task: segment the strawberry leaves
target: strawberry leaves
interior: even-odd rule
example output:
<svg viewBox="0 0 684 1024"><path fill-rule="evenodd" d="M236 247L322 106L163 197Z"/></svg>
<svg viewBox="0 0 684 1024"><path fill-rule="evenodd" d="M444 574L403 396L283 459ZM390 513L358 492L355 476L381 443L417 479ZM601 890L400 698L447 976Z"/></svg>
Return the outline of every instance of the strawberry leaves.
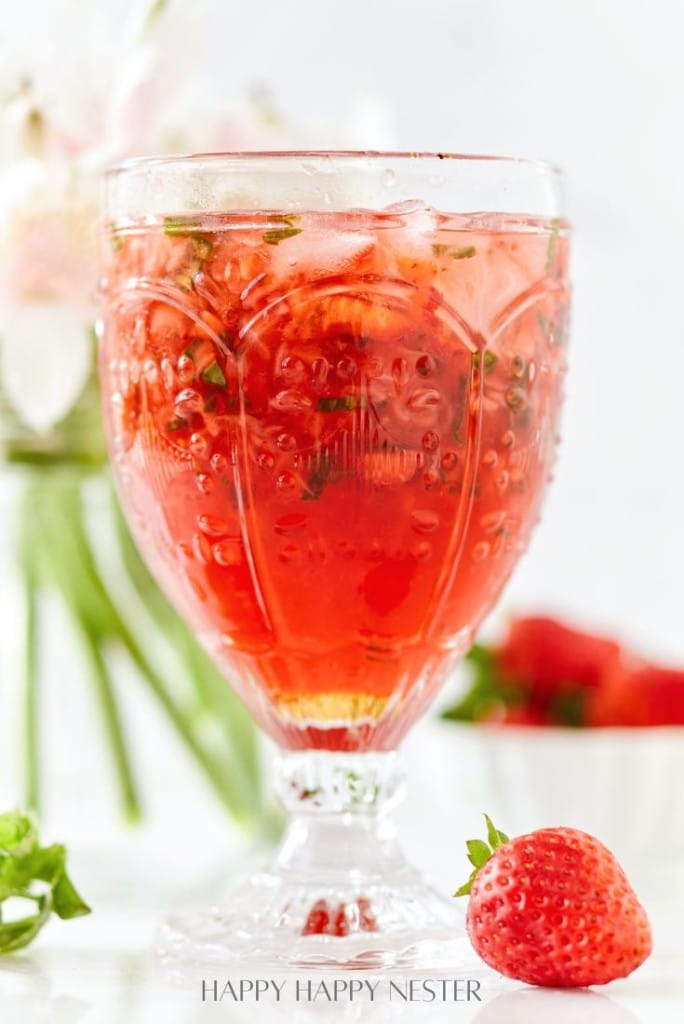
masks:
<svg viewBox="0 0 684 1024"><path fill-rule="evenodd" d="M469 862L473 865L473 869L465 883L454 893L455 898L470 894L473 882L479 871L497 849L509 841L509 837L504 833L496 828L489 816L485 814L484 816L487 828L487 841L476 839L466 840Z"/></svg>

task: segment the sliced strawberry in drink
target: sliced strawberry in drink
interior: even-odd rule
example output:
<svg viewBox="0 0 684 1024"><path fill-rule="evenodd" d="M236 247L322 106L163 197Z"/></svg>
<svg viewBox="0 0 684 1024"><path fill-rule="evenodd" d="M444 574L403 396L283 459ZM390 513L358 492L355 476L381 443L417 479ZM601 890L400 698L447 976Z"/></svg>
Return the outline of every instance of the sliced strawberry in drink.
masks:
<svg viewBox="0 0 684 1024"><path fill-rule="evenodd" d="M327 901L323 899L319 899L313 906L308 914L302 930L302 935L321 934L328 932L331 921L331 910Z"/></svg>

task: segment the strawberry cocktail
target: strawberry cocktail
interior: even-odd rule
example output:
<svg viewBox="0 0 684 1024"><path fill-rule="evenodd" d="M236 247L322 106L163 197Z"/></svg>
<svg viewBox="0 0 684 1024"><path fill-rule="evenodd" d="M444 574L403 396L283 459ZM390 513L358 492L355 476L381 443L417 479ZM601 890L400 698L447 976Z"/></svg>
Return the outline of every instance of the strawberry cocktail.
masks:
<svg viewBox="0 0 684 1024"><path fill-rule="evenodd" d="M326 848L314 866L330 876L308 886L281 850L277 869L246 886L253 907L267 885L274 907L253 909L254 930L288 933L288 960L346 963L375 954L399 958L414 942L399 903L401 884L381 892L373 872L355 880L319 830L338 811L337 825L355 815L355 834L374 831L376 813L398 787L392 752L462 654L514 567L536 521L556 442L567 316L567 236L556 205L554 172L535 164L410 155L285 154L183 158L133 163L110 175L101 371L112 460L123 503L141 550L161 585L216 659L260 723L283 750L278 785L286 807L317 823L317 837L299 836L300 849ZM209 949L199 920L174 926L175 948ZM225 911L220 947L232 951L230 915ZM500 175L520 190L520 205L508 199ZM523 204L539 179L539 204ZM322 908L321 929L310 927L315 907ZM425 934L436 925L426 909ZM329 925L341 912L342 930Z"/></svg>

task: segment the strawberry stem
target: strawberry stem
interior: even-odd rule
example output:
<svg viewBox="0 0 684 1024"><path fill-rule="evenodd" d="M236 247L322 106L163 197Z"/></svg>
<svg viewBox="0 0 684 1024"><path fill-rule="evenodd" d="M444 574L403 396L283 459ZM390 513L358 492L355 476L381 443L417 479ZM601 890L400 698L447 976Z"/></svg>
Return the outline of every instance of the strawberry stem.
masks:
<svg viewBox="0 0 684 1024"><path fill-rule="evenodd" d="M495 851L509 841L509 837L504 833L496 828L488 815L484 814L487 831L488 843L480 839L467 840L466 845L468 853L468 859L473 866L473 870L465 883L456 890L453 897L458 897L470 894L473 881L482 867L491 857Z"/></svg>

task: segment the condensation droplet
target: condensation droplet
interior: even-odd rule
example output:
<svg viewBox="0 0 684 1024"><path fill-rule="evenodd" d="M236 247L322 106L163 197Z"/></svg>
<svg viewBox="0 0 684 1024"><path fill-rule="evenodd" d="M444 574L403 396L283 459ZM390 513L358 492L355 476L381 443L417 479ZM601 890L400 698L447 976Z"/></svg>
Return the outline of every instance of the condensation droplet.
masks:
<svg viewBox="0 0 684 1024"><path fill-rule="evenodd" d="M510 387L505 394L505 400L506 404L513 413L521 411L525 405L526 401L526 395L523 389L515 387Z"/></svg>
<svg viewBox="0 0 684 1024"><path fill-rule="evenodd" d="M296 439L292 434L286 433L280 433L276 439L276 445L280 450L288 453L294 451L298 445Z"/></svg>
<svg viewBox="0 0 684 1024"><path fill-rule="evenodd" d="M241 550L239 541L233 540L224 540L214 544L212 548L213 559L219 566L226 567L234 566L240 564L242 560Z"/></svg>
<svg viewBox="0 0 684 1024"><path fill-rule="evenodd" d="M290 256L287 258L287 262L290 267L294 267L296 266L298 261L296 256Z"/></svg>
<svg viewBox="0 0 684 1024"><path fill-rule="evenodd" d="M441 465L444 470L448 472L453 470L457 467L459 460L458 454L452 451L446 451L441 458Z"/></svg>
<svg viewBox="0 0 684 1024"><path fill-rule="evenodd" d="M526 363L524 358L519 355L515 355L511 362L511 373L513 377L520 379L524 377L526 368Z"/></svg>
<svg viewBox="0 0 684 1024"><path fill-rule="evenodd" d="M502 470L495 478L495 485L499 490L503 491L507 488L509 481L509 474L506 470Z"/></svg>
<svg viewBox="0 0 684 1024"><path fill-rule="evenodd" d="M423 534L433 533L438 528L440 520L437 513L428 509L413 509L410 519L412 528L417 532Z"/></svg>
<svg viewBox="0 0 684 1024"><path fill-rule="evenodd" d="M211 456L210 463L213 470L218 473L224 472L227 468L228 463L226 457L220 453L216 453Z"/></svg>
<svg viewBox="0 0 684 1024"><path fill-rule="evenodd" d="M407 400L407 406L413 410L420 410L432 408L439 404L441 400L441 395L439 391L433 388L422 388L414 390Z"/></svg>
<svg viewBox="0 0 684 1024"><path fill-rule="evenodd" d="M428 354L424 354L416 359L416 370L421 376L426 377L430 375L434 370L436 366L434 358Z"/></svg>
<svg viewBox="0 0 684 1024"><path fill-rule="evenodd" d="M190 451L195 455L201 457L206 455L208 451L208 443L205 437L201 434L197 433L193 433L190 437L189 446Z"/></svg>
<svg viewBox="0 0 684 1024"><path fill-rule="evenodd" d="M432 469L428 469L423 474L423 482L426 489L433 490L440 484L440 477L437 471Z"/></svg>
<svg viewBox="0 0 684 1024"><path fill-rule="evenodd" d="M510 448L514 446L515 440L515 436L512 430L507 430L502 434L501 439L501 444L503 448Z"/></svg>
<svg viewBox="0 0 684 1024"><path fill-rule="evenodd" d="M283 378L292 382L300 382L304 377L306 373L306 368L304 362L297 357L290 355L286 355L282 360L280 366L280 373Z"/></svg>
<svg viewBox="0 0 684 1024"><path fill-rule="evenodd" d="M484 468L492 469L497 466L498 461L498 457L497 452L490 448L484 455L482 460L482 464Z"/></svg>
<svg viewBox="0 0 684 1024"><path fill-rule="evenodd" d="M278 392L270 402L271 406L281 411L288 412L303 412L312 408L312 400L306 395L296 389L287 389Z"/></svg>
<svg viewBox="0 0 684 1024"><path fill-rule="evenodd" d="M475 545L472 550L472 560L477 563L484 561L488 556L490 552L490 544L483 540Z"/></svg>
<svg viewBox="0 0 684 1024"><path fill-rule="evenodd" d="M214 481L210 475L210 474L204 472L197 474L196 479L197 486L200 491L206 495L211 494L214 488Z"/></svg>
<svg viewBox="0 0 684 1024"><path fill-rule="evenodd" d="M199 515L197 518L197 524L201 532L210 537L215 538L223 536L231 531L231 527L227 520L213 515Z"/></svg>
<svg viewBox="0 0 684 1024"><path fill-rule="evenodd" d="M192 389L184 389L175 397L174 405L177 411L183 413L190 413L202 411L203 406L202 396L196 391Z"/></svg>
<svg viewBox="0 0 684 1024"><path fill-rule="evenodd" d="M411 548L411 553L417 561L422 562L429 560L431 557L433 552L432 545L425 541L416 544Z"/></svg>
<svg viewBox="0 0 684 1024"><path fill-rule="evenodd" d="M148 383L153 384L157 383L159 376L159 368L154 360L148 358L144 361L143 368L143 374Z"/></svg>
<svg viewBox="0 0 684 1024"><path fill-rule="evenodd" d="M302 529L308 524L308 516L303 513L290 513L280 517L275 521L274 526L275 532L281 535L287 535Z"/></svg>
<svg viewBox="0 0 684 1024"><path fill-rule="evenodd" d="M342 358L337 363L335 367L335 372L339 378L345 381L351 381L357 372L357 366L354 360L347 358Z"/></svg>
<svg viewBox="0 0 684 1024"><path fill-rule="evenodd" d="M485 533L495 532L497 530L502 526L505 520L505 511L495 511L493 512L487 513L481 517L480 524Z"/></svg>
<svg viewBox="0 0 684 1024"><path fill-rule="evenodd" d="M176 375L172 360L167 357L163 357L161 364L161 369L163 382L167 390L172 391L176 384Z"/></svg>
<svg viewBox="0 0 684 1024"><path fill-rule="evenodd" d="M212 559L212 547L211 543L206 536L201 533L197 533L193 535L192 542L193 551L197 559L208 564Z"/></svg>
<svg viewBox="0 0 684 1024"><path fill-rule="evenodd" d="M281 492L290 492L296 487L296 477L292 472L286 471L277 476L276 485Z"/></svg>
<svg viewBox="0 0 684 1024"><path fill-rule="evenodd" d="M195 366L193 360L188 356L184 354L179 357L177 364L177 370L180 381L186 383L192 380L195 375Z"/></svg>
<svg viewBox="0 0 684 1024"><path fill-rule="evenodd" d="M427 451L434 451L439 447L440 439L438 434L433 431L427 431L422 438L422 446Z"/></svg>
<svg viewBox="0 0 684 1024"><path fill-rule="evenodd" d="M273 469L275 465L275 458L271 451L266 450L262 450L257 453L256 460L260 468L266 471L269 471Z"/></svg>
<svg viewBox="0 0 684 1024"><path fill-rule="evenodd" d="M303 556L301 549L295 544L290 542L282 547L279 556L281 561L287 564L290 564L300 562Z"/></svg>

